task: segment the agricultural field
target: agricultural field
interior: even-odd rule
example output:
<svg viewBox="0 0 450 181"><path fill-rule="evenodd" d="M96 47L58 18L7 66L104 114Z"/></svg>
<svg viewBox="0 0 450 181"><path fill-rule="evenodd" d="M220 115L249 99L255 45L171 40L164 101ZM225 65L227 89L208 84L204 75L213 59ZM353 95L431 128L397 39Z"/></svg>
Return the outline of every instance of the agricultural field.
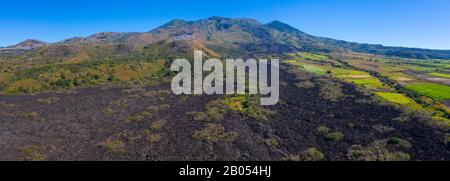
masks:
<svg viewBox="0 0 450 181"><path fill-rule="evenodd" d="M446 78L450 79L450 74L446 73L433 72L428 74L434 76L439 77Z"/></svg>
<svg viewBox="0 0 450 181"><path fill-rule="evenodd" d="M362 89L370 92L385 101L417 111L422 111L434 115L435 118L448 124L450 123L450 110L448 103L450 99L450 73L450 61L442 60L418 60L410 59L392 58L360 53L317 54L309 53L289 53L291 59L285 63L297 66L301 70L323 76L331 77L346 82L354 84Z"/></svg>
<svg viewBox="0 0 450 181"><path fill-rule="evenodd" d="M389 90L390 88L376 78L371 75L367 72L353 69L345 67L343 64L326 56L322 55L321 56L308 53L298 53L296 54L291 54L291 56L294 55L292 60L286 61L286 63L297 65L301 69L305 71L321 75L335 77L344 81L348 82L373 90Z"/></svg>
<svg viewBox="0 0 450 181"><path fill-rule="evenodd" d="M382 98L387 100L388 101L399 104L405 105L414 103L414 100L413 100L402 94L398 93L380 92L375 92L376 95L381 97Z"/></svg>
<svg viewBox="0 0 450 181"><path fill-rule="evenodd" d="M416 83L412 84L409 84L404 87L406 88L416 92L420 94L431 98L436 101L440 101L450 99L450 87L445 85L438 84L432 83Z"/></svg>

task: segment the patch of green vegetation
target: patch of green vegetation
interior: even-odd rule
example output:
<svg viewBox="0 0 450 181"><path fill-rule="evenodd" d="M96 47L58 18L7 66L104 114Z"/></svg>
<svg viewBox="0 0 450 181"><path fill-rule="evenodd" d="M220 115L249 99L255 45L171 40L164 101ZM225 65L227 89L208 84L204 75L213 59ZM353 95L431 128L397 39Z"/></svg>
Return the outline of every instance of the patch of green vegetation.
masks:
<svg viewBox="0 0 450 181"><path fill-rule="evenodd" d="M442 128L446 129L450 129L450 119L444 117L438 116L433 116L431 121L430 122L431 125Z"/></svg>
<svg viewBox="0 0 450 181"><path fill-rule="evenodd" d="M192 116L193 120L198 121L206 121L207 119L208 118L206 113L202 112L199 112L193 111L191 112L187 112L186 114L190 116Z"/></svg>
<svg viewBox="0 0 450 181"><path fill-rule="evenodd" d="M391 137L386 140L387 145L396 146L407 148L411 147L411 144L407 141L398 137Z"/></svg>
<svg viewBox="0 0 450 181"><path fill-rule="evenodd" d="M450 74L435 72L431 72L433 73L429 73L429 75L436 76L438 77L450 79Z"/></svg>
<svg viewBox="0 0 450 181"><path fill-rule="evenodd" d="M317 54L305 52L301 52L296 54L302 58L311 60L320 61L324 61L330 58L326 57L328 56Z"/></svg>
<svg viewBox="0 0 450 181"><path fill-rule="evenodd" d="M315 65L306 64L302 64L298 66L300 69L305 71L320 75L326 75L327 73L328 72L324 69L320 67Z"/></svg>
<svg viewBox="0 0 450 181"><path fill-rule="evenodd" d="M146 109L146 111L151 112L149 113L154 113L170 109L171 106L168 104L159 104L161 105L156 105L148 106Z"/></svg>
<svg viewBox="0 0 450 181"><path fill-rule="evenodd" d="M244 112L244 116L245 115L249 117L253 118L259 121L267 121L269 120L269 116L275 114L275 112L270 110L255 106L251 106Z"/></svg>
<svg viewBox="0 0 450 181"><path fill-rule="evenodd" d="M209 143L226 142L230 142L234 141L237 137L238 136L236 132L232 131L228 132L226 132L224 127L222 125L218 124L207 124L205 128L201 130L197 131L196 130L192 136L192 137L197 140L205 141Z"/></svg>
<svg viewBox="0 0 450 181"><path fill-rule="evenodd" d="M147 117L153 116L156 113L161 111L166 110L170 108L170 105L166 104L160 104L162 105L154 106L149 106L143 111L139 113L131 115L128 116L127 121L128 122L137 122L142 121Z"/></svg>
<svg viewBox="0 0 450 181"><path fill-rule="evenodd" d="M28 145L30 146L26 146L19 148L19 150L23 155L24 159L28 161L42 161L46 159L44 154L43 153L43 149L41 146L33 145Z"/></svg>
<svg viewBox="0 0 450 181"><path fill-rule="evenodd" d="M330 128L329 128L325 126L319 126L316 130L316 132L320 135L325 135L329 133L331 131Z"/></svg>
<svg viewBox="0 0 450 181"><path fill-rule="evenodd" d="M340 132L331 132L333 133L329 133L324 136L327 138L327 139L332 141L335 142L342 140L344 138L344 134Z"/></svg>
<svg viewBox="0 0 450 181"><path fill-rule="evenodd" d="M369 77L371 78L354 79L347 80L357 85L362 86L369 88L387 88L382 82L377 79L373 77Z"/></svg>
<svg viewBox="0 0 450 181"><path fill-rule="evenodd" d="M161 130L167 122L166 120L162 119L163 120L158 120L152 123L150 127L150 129L154 131Z"/></svg>
<svg viewBox="0 0 450 181"><path fill-rule="evenodd" d="M319 126L316 130L316 132L318 135L322 135L326 137L325 138L334 142L336 142L342 140L344 138L344 134L340 132L336 131L337 132L331 132L331 129L325 126Z"/></svg>
<svg viewBox="0 0 450 181"><path fill-rule="evenodd" d="M130 122L136 122L143 121L145 119L144 115L140 114L134 114L136 115L132 115L128 116L127 121Z"/></svg>
<svg viewBox="0 0 450 181"><path fill-rule="evenodd" d="M155 97L162 101L163 99L164 101L164 98L170 94L171 94L170 90L148 90L150 91L146 91L140 94L142 95L142 96L151 98L154 97Z"/></svg>
<svg viewBox="0 0 450 181"><path fill-rule="evenodd" d="M223 120L225 111L222 109L217 108L213 107L212 108L208 108L207 112L207 116L208 120L212 121L216 121L217 122Z"/></svg>
<svg viewBox="0 0 450 181"><path fill-rule="evenodd" d="M319 94L322 98L335 102L344 97L345 95L346 94L342 93L342 88L341 90L342 85L340 83L332 81L333 80L324 79L320 79L322 80L319 80L320 89L320 93Z"/></svg>
<svg viewBox="0 0 450 181"><path fill-rule="evenodd" d="M112 108L108 107L106 108L105 109L103 113L107 116L110 116L114 114L115 112Z"/></svg>
<svg viewBox="0 0 450 181"><path fill-rule="evenodd" d="M443 85L439 84L431 83L416 83L412 84L409 84L405 86L405 88L416 92L419 94L429 97L438 102L442 100L450 99L450 86Z"/></svg>
<svg viewBox="0 0 450 181"><path fill-rule="evenodd" d="M334 68L330 70L332 75L338 78L343 78L341 79L348 78L367 78L371 76L366 72L350 69L338 68Z"/></svg>
<svg viewBox="0 0 450 181"><path fill-rule="evenodd" d="M382 92L374 92L375 94L376 95L390 102L391 102L404 105L409 104L413 104L414 102L415 101L409 98L403 94L398 93Z"/></svg>
<svg viewBox="0 0 450 181"><path fill-rule="evenodd" d="M5 91L6 94L28 93L32 93L40 91L42 87L39 81L32 79L24 79L16 81L7 87Z"/></svg>
<svg viewBox="0 0 450 181"><path fill-rule="evenodd" d="M355 84L359 86L362 86L369 89L389 89L388 86L384 85L380 80L372 76L368 73L366 72L349 69L337 68L333 68L329 70L333 76L343 80L347 82Z"/></svg>
<svg viewBox="0 0 450 181"><path fill-rule="evenodd" d="M218 112L223 115L228 110L241 113L243 116L253 118L259 121L268 121L270 115L276 114L274 113L276 112L261 107L259 104L258 99L259 101L258 96L250 95L235 95L224 98L223 100L221 100L214 101L210 104L209 105L209 109L215 108L216 110L214 111Z"/></svg>
<svg viewBox="0 0 450 181"><path fill-rule="evenodd" d="M91 61L77 61L69 63L58 63L42 64L31 66L26 66L8 73L8 77L1 79L0 86L0 90L8 94L27 93L32 93L44 91L51 91L64 90L82 87L87 87L103 85L129 85L133 84L146 85L153 85L161 79L160 74L163 70L165 66L165 61L161 60L157 61L133 61L123 60L119 61L105 60L95 60Z"/></svg>
<svg viewBox="0 0 450 181"><path fill-rule="evenodd" d="M228 108L232 110L232 111L241 112L245 112L245 108L246 110L248 107L248 96L244 95L238 95L236 96L228 97L224 99L223 103L228 106Z"/></svg>
<svg viewBox="0 0 450 181"><path fill-rule="evenodd" d="M388 139L376 141L372 143L366 147L359 145L352 145L348 151L347 156L350 160L369 161L405 161L410 160L410 155L406 153L399 151L392 151L388 148L393 146L397 148L409 148L410 144L404 140L399 138L390 138Z"/></svg>
<svg viewBox="0 0 450 181"><path fill-rule="evenodd" d="M311 148L306 149L308 150L303 151L301 155L301 159L304 161L320 161L324 159L325 157L325 156L322 152L317 149L313 147Z"/></svg>
<svg viewBox="0 0 450 181"><path fill-rule="evenodd" d="M148 141L150 141L152 143L159 142L161 139L161 135L159 134L152 134L148 136Z"/></svg>
<svg viewBox="0 0 450 181"><path fill-rule="evenodd" d="M294 84L299 88L308 89L315 87L315 83L314 83L310 81L302 81Z"/></svg>
<svg viewBox="0 0 450 181"><path fill-rule="evenodd" d="M122 141L118 140L114 140L108 139L101 143L101 144L104 148L104 149L110 153L117 154L126 152L125 148L125 144Z"/></svg>
<svg viewBox="0 0 450 181"><path fill-rule="evenodd" d="M265 139L265 143L270 146L274 147L278 146L279 143L277 139L275 138L267 138L269 139Z"/></svg>

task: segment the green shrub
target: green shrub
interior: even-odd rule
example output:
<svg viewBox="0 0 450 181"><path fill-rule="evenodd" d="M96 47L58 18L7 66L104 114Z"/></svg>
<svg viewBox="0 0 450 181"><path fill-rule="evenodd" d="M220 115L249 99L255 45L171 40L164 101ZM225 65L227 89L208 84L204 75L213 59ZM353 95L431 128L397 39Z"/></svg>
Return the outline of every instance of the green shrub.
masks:
<svg viewBox="0 0 450 181"><path fill-rule="evenodd" d="M386 159L386 161L406 161L410 160L410 155L406 153L402 152L393 152L395 153L391 153L387 154Z"/></svg>
<svg viewBox="0 0 450 181"><path fill-rule="evenodd" d="M125 151L125 145L122 141L118 140L114 140L108 139L100 144L110 153L124 153Z"/></svg>
<svg viewBox="0 0 450 181"><path fill-rule="evenodd" d="M214 108L211 108L207 110L207 114L208 120L215 121L219 121L223 120L224 117L222 111L220 109L216 108L212 107Z"/></svg>
<svg viewBox="0 0 450 181"><path fill-rule="evenodd" d="M295 87L296 86L299 88L307 89L314 88L316 86L315 83L314 83L310 81L303 81L301 82L295 83Z"/></svg>
<svg viewBox="0 0 450 181"><path fill-rule="evenodd" d="M128 116L128 119L126 119L130 122L135 122L142 121L146 118L144 116L140 114L135 114L137 115L132 115Z"/></svg>
<svg viewBox="0 0 450 181"><path fill-rule="evenodd" d="M392 137L388 139L387 142L388 144L392 145L396 145L401 143L402 141L402 139L397 137Z"/></svg>
<svg viewBox="0 0 450 181"><path fill-rule="evenodd" d="M324 159L325 155L322 153L317 149L312 147L313 148L308 148L308 149L302 152L302 156L301 156L303 161L319 161Z"/></svg>
<svg viewBox="0 0 450 181"><path fill-rule="evenodd" d="M265 143L270 146L278 146L279 143L277 139L275 138L269 138L265 140Z"/></svg>
<svg viewBox="0 0 450 181"><path fill-rule="evenodd" d="M152 134L148 136L148 140L153 143L155 142L159 142L161 139L161 135L157 134Z"/></svg>
<svg viewBox="0 0 450 181"><path fill-rule="evenodd" d="M410 148L411 146L411 144L407 141L398 137L392 137L390 138L389 138L385 141L387 145L393 146L406 148Z"/></svg>
<svg viewBox="0 0 450 181"><path fill-rule="evenodd" d="M326 134L326 138L329 140L336 142L342 140L344 136L345 135L340 132L332 132L334 133L330 133Z"/></svg>
<svg viewBox="0 0 450 181"><path fill-rule="evenodd" d="M193 120L198 121L206 121L208 118L207 114L206 114L203 112L198 112L192 111L194 112L187 112L186 114L190 116L192 116Z"/></svg>
<svg viewBox="0 0 450 181"><path fill-rule="evenodd" d="M325 126L319 126L316 130L317 133L321 135L325 135L329 133L330 132L330 128L329 128Z"/></svg>
<svg viewBox="0 0 450 181"><path fill-rule="evenodd" d="M243 114L249 117L253 118L259 121L268 121L270 115L272 115L276 113L273 111L258 107L254 106L250 106Z"/></svg>
<svg viewBox="0 0 450 181"><path fill-rule="evenodd" d="M227 110L240 113L245 117L247 117L255 119L258 121L264 121L262 122L268 121L269 116L275 114L275 112L264 108L259 105L257 96L247 95L233 95L235 96L226 97L225 99L221 100L214 101L208 105L213 106L224 112Z"/></svg>
<svg viewBox="0 0 450 181"><path fill-rule="evenodd" d="M56 81L55 84L56 86L61 87L69 87L71 85L71 81L69 81L64 79L60 79Z"/></svg>
<svg viewBox="0 0 450 181"><path fill-rule="evenodd" d="M343 94L342 91L342 86L340 83L334 82L331 80L326 79L322 79L318 82L320 82L320 96L324 99L335 102L345 96L344 92Z"/></svg>
<svg viewBox="0 0 450 181"><path fill-rule="evenodd" d="M151 124L150 129L156 131L154 130L158 130L162 129L167 122L167 121L163 119L161 120L156 121Z"/></svg>
<svg viewBox="0 0 450 181"><path fill-rule="evenodd" d="M26 146L19 148L19 150L23 155L25 160L32 161L41 161L45 160L45 155L42 154L43 150L43 148L39 146L35 145L28 145L30 146Z"/></svg>
<svg viewBox="0 0 450 181"><path fill-rule="evenodd" d="M388 140L386 139L384 140L379 140L374 142L370 144L366 147L364 147L360 145L352 145L348 150L347 156L350 160L365 161L406 161L410 159L410 158L409 154L403 152L395 151L390 151L387 146L388 146Z"/></svg>
<svg viewBox="0 0 450 181"><path fill-rule="evenodd" d="M197 131L195 131L193 135L192 135L194 139L199 140L206 141L209 143L215 143L223 141L226 142L230 142L234 141L237 137L237 133L232 131L228 132L226 132L224 127L222 125L218 124L207 124L205 128L201 130Z"/></svg>

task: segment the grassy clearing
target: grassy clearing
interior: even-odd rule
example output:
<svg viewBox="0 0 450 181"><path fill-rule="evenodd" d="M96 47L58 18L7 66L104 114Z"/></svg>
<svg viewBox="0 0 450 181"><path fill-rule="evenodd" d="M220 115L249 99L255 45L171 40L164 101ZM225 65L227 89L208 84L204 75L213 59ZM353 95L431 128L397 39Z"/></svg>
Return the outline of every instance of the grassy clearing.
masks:
<svg viewBox="0 0 450 181"><path fill-rule="evenodd" d="M429 97L436 101L447 100L445 99L450 99L450 87L445 85L438 84L432 83L415 83L413 84L409 84L405 86L405 88L416 92L419 94Z"/></svg>

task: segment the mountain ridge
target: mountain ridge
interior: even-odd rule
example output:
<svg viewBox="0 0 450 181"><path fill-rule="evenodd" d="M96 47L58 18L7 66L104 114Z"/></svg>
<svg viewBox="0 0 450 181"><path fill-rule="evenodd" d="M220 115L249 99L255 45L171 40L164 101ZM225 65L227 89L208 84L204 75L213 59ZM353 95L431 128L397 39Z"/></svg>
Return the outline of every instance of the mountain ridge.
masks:
<svg viewBox="0 0 450 181"><path fill-rule="evenodd" d="M34 39L27 39L17 44L5 47L0 47L0 53L16 53L23 52L31 50L44 46L48 45L49 43L40 40Z"/></svg>
<svg viewBox="0 0 450 181"><path fill-rule="evenodd" d="M450 59L450 50L440 50L387 46L376 44L359 43L322 37L315 36L305 33L298 29L287 24L277 20L264 24L256 20L248 18L230 18L214 16L208 18L192 21L188 21L180 19L175 19L166 23L147 32L101 32L85 37L76 37L67 39L51 44L41 44L16 51L13 53L21 53L33 50L48 45L62 45L66 44L85 45L121 45L131 47L131 49L137 49L145 47L161 41L192 41L219 53L231 53L235 55L244 54L284 53L293 51L322 52L328 53L333 52L341 52L350 51L395 57L419 59ZM11 53L11 48L0 48L0 53Z"/></svg>

